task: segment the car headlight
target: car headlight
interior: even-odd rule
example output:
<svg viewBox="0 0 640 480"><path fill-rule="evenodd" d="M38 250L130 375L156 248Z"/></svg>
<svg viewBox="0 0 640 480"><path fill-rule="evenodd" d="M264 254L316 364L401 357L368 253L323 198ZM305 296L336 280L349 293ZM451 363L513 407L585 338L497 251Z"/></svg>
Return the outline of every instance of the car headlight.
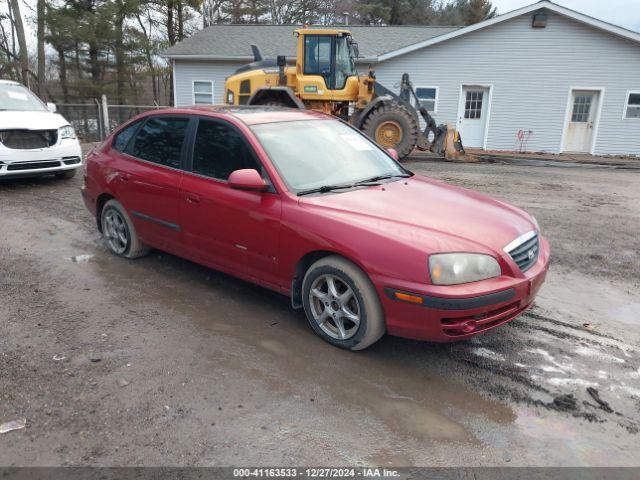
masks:
<svg viewBox="0 0 640 480"><path fill-rule="evenodd" d="M226 103L230 105L233 105L234 103L234 92L230 90L227 90L227 99Z"/></svg>
<svg viewBox="0 0 640 480"><path fill-rule="evenodd" d="M61 127L59 130L59 137L62 139L72 139L76 138L76 135L74 130L71 126L67 125L68 126Z"/></svg>
<svg viewBox="0 0 640 480"><path fill-rule="evenodd" d="M467 253L446 253L444 254L434 254L429 257L429 269L432 283L436 285L453 285L467 283L486 279L496 277L501 275L501 269L496 259L490 255Z"/></svg>

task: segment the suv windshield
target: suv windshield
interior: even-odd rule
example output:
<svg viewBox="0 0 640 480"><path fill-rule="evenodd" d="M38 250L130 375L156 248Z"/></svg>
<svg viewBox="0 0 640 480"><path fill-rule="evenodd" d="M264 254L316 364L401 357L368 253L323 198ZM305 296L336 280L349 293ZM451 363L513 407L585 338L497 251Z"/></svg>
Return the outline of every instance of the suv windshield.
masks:
<svg viewBox="0 0 640 480"><path fill-rule="evenodd" d="M255 125L251 127L269 156L281 176L291 191L298 193L322 187L338 185L348 185L373 179L407 176L408 172L375 144L362 134L339 121L327 120L308 120L303 121L281 122Z"/></svg>
<svg viewBox="0 0 640 480"><path fill-rule="evenodd" d="M41 111L46 110L46 106L33 93L23 86L18 84L8 84L0 83L0 110L19 111Z"/></svg>

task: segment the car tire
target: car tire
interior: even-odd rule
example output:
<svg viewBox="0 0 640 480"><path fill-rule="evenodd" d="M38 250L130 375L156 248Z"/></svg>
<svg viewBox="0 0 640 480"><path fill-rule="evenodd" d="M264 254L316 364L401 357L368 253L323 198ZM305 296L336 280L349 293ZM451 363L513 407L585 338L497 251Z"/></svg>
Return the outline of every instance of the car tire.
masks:
<svg viewBox="0 0 640 480"><path fill-rule="evenodd" d="M310 325L319 336L332 345L349 350L361 350L371 345L383 336L386 330L384 312L374 286L366 274L358 267L351 262L337 255L330 255L319 260L310 266L305 275L302 288L303 306Z"/></svg>
<svg viewBox="0 0 640 480"><path fill-rule="evenodd" d="M104 206L101 212L101 220L102 233L110 250L115 254L119 256L131 259L139 258L148 254L151 248L142 242L136 232L133 224L129 216L123 206L116 199L110 199Z"/></svg>
<svg viewBox="0 0 640 480"><path fill-rule="evenodd" d="M63 171L55 174L55 177L59 179L71 179L75 177L77 169L73 168L75 169L67 170Z"/></svg>

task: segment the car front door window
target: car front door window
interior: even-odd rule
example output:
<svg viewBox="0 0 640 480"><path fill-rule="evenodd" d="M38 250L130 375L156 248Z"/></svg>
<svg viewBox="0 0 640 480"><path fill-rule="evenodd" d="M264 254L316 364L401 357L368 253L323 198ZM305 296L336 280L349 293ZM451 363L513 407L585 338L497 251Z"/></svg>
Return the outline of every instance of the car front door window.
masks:
<svg viewBox="0 0 640 480"><path fill-rule="evenodd" d="M226 181L232 172L239 169L254 169L261 171L254 155L243 136L231 126L219 121L201 119L198 124L193 153L193 172L219 180Z"/></svg>

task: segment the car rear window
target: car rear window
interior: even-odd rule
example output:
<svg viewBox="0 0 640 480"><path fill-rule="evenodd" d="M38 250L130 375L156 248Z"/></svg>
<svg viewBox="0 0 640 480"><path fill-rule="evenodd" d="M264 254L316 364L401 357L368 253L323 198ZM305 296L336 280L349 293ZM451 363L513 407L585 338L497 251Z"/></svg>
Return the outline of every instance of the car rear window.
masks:
<svg viewBox="0 0 640 480"><path fill-rule="evenodd" d="M177 117L159 116L149 118L136 135L133 145L130 149L132 155L138 158L163 165L175 168L181 168L181 152L189 119L184 117Z"/></svg>
<svg viewBox="0 0 640 480"><path fill-rule="evenodd" d="M142 122L138 121L120 131L114 138L113 143L113 148L121 152L125 150L130 140Z"/></svg>

